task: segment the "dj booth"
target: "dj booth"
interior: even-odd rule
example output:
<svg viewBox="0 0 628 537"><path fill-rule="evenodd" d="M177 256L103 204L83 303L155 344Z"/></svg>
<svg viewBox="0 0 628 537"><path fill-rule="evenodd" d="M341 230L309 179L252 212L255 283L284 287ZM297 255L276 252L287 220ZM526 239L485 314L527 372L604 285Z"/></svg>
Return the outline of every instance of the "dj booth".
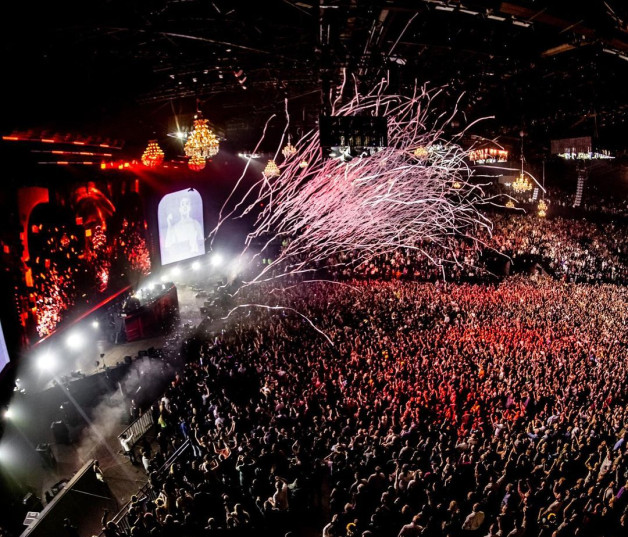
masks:
<svg viewBox="0 0 628 537"><path fill-rule="evenodd" d="M179 321L179 306L176 286L171 281L163 284L159 284L151 288L139 291L125 302L122 315L125 335L128 342L148 337L152 337L169 332Z"/></svg>

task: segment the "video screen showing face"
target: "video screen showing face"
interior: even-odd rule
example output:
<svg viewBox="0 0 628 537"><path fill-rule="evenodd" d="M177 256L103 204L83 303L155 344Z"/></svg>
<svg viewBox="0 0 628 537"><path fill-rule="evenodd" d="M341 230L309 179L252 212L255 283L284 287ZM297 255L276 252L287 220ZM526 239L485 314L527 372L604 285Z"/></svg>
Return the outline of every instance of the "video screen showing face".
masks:
<svg viewBox="0 0 628 537"><path fill-rule="evenodd" d="M9 355L7 348L3 330L1 322L0 323L0 374L4 369L8 365L10 360Z"/></svg>
<svg viewBox="0 0 628 537"><path fill-rule="evenodd" d="M185 189L165 195L158 204L158 221L160 242L161 264L164 265L205 254L202 198L196 189Z"/></svg>

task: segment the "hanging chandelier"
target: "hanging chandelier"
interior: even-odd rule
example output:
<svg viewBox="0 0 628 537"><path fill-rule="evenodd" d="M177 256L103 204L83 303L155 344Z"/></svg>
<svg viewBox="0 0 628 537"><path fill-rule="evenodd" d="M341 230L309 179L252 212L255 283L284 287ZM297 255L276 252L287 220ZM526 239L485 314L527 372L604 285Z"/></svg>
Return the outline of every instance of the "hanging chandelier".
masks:
<svg viewBox="0 0 628 537"><path fill-rule="evenodd" d="M191 156L188 161L188 165L189 169L193 171L198 172L204 169L206 165L206 159L201 156Z"/></svg>
<svg viewBox="0 0 628 537"><path fill-rule="evenodd" d="M455 189L460 189L462 186L462 184L458 181L457 180L453 182L452 187Z"/></svg>
<svg viewBox="0 0 628 537"><path fill-rule="evenodd" d="M295 146L291 144L291 138L292 137L288 136L288 143L286 144L282 150L282 153L285 159L287 159L291 157L297 153L297 150Z"/></svg>
<svg viewBox="0 0 628 537"><path fill-rule="evenodd" d="M545 217L547 214L548 205L547 204L543 199L539 201L538 206L538 216L541 217Z"/></svg>
<svg viewBox="0 0 628 537"><path fill-rule="evenodd" d="M517 193L523 193L533 189L531 182L527 178L523 172L516 178L512 185L513 190Z"/></svg>
<svg viewBox="0 0 628 537"><path fill-rule="evenodd" d="M271 177L276 177L280 175L280 171L274 160L269 160L263 172L263 175L268 178Z"/></svg>
<svg viewBox="0 0 628 537"><path fill-rule="evenodd" d="M216 135L208 126L208 120L198 118L194 120L194 125L193 129L189 135L184 148L186 156L191 157L202 157L203 159L215 157L219 150L219 141Z"/></svg>
<svg viewBox="0 0 628 537"><path fill-rule="evenodd" d="M524 172L524 137L526 134L524 130L520 130L521 144L521 150L520 155L521 165L520 174L512 184L513 190L517 193L523 193L532 190L533 186L526 176Z"/></svg>
<svg viewBox="0 0 628 537"><path fill-rule="evenodd" d="M419 146L414 150L413 154L416 158L421 159L425 159L429 156L429 152L427 148L423 146Z"/></svg>
<svg viewBox="0 0 628 537"><path fill-rule="evenodd" d="M164 153L158 144L156 140L150 140L141 158L141 161L144 166L152 168L161 165L164 159Z"/></svg>
<svg viewBox="0 0 628 537"><path fill-rule="evenodd" d="M505 205L505 207L511 209L515 208L515 205L513 201L512 200L508 200Z"/></svg>
<svg viewBox="0 0 628 537"><path fill-rule="evenodd" d="M299 167L303 169L307 167L308 165L308 164L307 160L301 160L300 164L299 162Z"/></svg>

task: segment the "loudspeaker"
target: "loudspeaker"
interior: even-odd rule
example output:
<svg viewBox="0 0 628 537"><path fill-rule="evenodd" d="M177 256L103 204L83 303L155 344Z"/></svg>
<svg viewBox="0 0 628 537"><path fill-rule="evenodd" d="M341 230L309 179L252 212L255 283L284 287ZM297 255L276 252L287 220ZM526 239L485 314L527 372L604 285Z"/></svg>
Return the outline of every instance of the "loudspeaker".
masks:
<svg viewBox="0 0 628 537"><path fill-rule="evenodd" d="M70 439L69 430L66 424L63 421L59 420L51 423L51 428L53 436L56 443L66 444L70 444Z"/></svg>
<svg viewBox="0 0 628 537"><path fill-rule="evenodd" d="M124 361L125 363L130 365L132 362L132 357L128 355L124 357Z"/></svg>

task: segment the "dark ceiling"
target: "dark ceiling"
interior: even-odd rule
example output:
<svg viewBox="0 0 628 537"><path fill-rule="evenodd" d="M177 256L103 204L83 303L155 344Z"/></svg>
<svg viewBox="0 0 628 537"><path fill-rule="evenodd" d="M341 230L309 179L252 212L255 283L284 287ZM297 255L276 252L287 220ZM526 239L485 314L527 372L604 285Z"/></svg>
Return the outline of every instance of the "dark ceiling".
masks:
<svg viewBox="0 0 628 537"><path fill-rule="evenodd" d="M294 128L313 126L324 102L322 89L336 85L343 67L365 88L387 75L394 91L408 91L416 82L448 86L440 106L448 107L464 92L461 107L469 121L489 114L496 117L477 126L477 134L515 139L522 128L543 145L552 137L586 134L596 136L608 145L625 146L628 111L626 84L628 77L628 6L624 0L527 0L499 1L299 0L86 0L42 3L15 2L2 20L3 96L0 129L4 133L26 129L110 136L126 140L127 147L143 146L150 137L174 144L167 134L176 131L176 122L188 126L197 105L235 149L250 150L261 132L261 126L272 113L282 114L286 97Z"/></svg>

